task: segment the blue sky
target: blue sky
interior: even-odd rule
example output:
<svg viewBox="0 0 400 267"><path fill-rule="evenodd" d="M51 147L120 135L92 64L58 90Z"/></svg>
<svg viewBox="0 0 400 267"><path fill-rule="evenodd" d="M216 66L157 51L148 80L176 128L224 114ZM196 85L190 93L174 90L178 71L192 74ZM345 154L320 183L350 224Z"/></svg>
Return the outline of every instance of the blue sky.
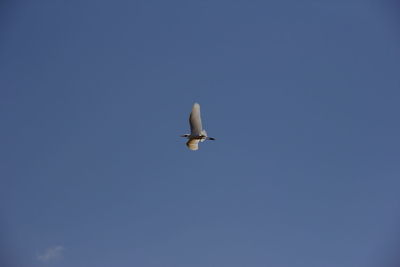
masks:
<svg viewBox="0 0 400 267"><path fill-rule="evenodd" d="M168 267L252 266L297 267L342 267L397 266L399 242L400 132L400 69L399 6L392 1L294 1L73 1L5 1L0 7L0 110L1 126L0 175L0 266L106 267L113 266ZM189 151L180 135L188 132L188 116L194 101L201 103L204 128L218 141L202 143L198 152Z"/></svg>

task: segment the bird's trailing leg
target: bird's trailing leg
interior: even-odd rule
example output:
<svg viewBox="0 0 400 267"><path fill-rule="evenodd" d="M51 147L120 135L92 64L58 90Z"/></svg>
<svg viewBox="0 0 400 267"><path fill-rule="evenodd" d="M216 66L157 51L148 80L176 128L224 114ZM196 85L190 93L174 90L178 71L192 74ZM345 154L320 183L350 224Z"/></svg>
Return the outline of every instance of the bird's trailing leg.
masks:
<svg viewBox="0 0 400 267"><path fill-rule="evenodd" d="M195 139L200 139L201 141L208 140L217 140L214 138L202 135L199 136Z"/></svg>

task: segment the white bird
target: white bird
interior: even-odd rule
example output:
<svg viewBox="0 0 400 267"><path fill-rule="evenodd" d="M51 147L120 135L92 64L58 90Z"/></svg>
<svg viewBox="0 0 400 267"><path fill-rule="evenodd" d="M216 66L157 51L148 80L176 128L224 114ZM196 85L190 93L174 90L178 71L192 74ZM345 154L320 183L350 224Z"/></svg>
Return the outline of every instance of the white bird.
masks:
<svg viewBox="0 0 400 267"><path fill-rule="evenodd" d="M207 133L202 127L202 125L200 111L200 106L198 103L194 103L193 108L192 106L192 111L190 114L189 120L191 133L189 134L182 135L180 136L189 139L187 143L186 142L187 147L191 150L198 150L198 143L207 140L215 140L215 138L209 137L208 138Z"/></svg>

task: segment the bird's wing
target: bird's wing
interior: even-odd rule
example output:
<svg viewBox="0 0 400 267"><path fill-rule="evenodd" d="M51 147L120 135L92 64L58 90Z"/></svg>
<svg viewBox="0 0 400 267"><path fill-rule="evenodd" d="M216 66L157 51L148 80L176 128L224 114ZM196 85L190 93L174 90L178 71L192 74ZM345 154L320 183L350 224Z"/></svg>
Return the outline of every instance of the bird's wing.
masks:
<svg viewBox="0 0 400 267"><path fill-rule="evenodd" d="M198 136L202 134L202 125L200 113L200 105L197 103L196 102L193 106L192 111L189 118L190 127L192 136Z"/></svg>
<svg viewBox="0 0 400 267"><path fill-rule="evenodd" d="M200 140L198 139L190 139L186 144L189 149L192 150L198 150L198 144Z"/></svg>

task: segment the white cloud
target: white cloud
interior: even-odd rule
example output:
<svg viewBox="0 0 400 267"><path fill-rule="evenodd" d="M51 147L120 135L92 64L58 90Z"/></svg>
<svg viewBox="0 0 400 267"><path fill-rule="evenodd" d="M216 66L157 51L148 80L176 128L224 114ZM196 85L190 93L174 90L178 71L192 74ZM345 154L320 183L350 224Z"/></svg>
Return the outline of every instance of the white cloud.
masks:
<svg viewBox="0 0 400 267"><path fill-rule="evenodd" d="M46 250L43 254L39 255L38 255L37 259L43 262L48 262L54 260L61 259L63 255L64 247L62 246L54 246L56 247L51 247L47 249Z"/></svg>

